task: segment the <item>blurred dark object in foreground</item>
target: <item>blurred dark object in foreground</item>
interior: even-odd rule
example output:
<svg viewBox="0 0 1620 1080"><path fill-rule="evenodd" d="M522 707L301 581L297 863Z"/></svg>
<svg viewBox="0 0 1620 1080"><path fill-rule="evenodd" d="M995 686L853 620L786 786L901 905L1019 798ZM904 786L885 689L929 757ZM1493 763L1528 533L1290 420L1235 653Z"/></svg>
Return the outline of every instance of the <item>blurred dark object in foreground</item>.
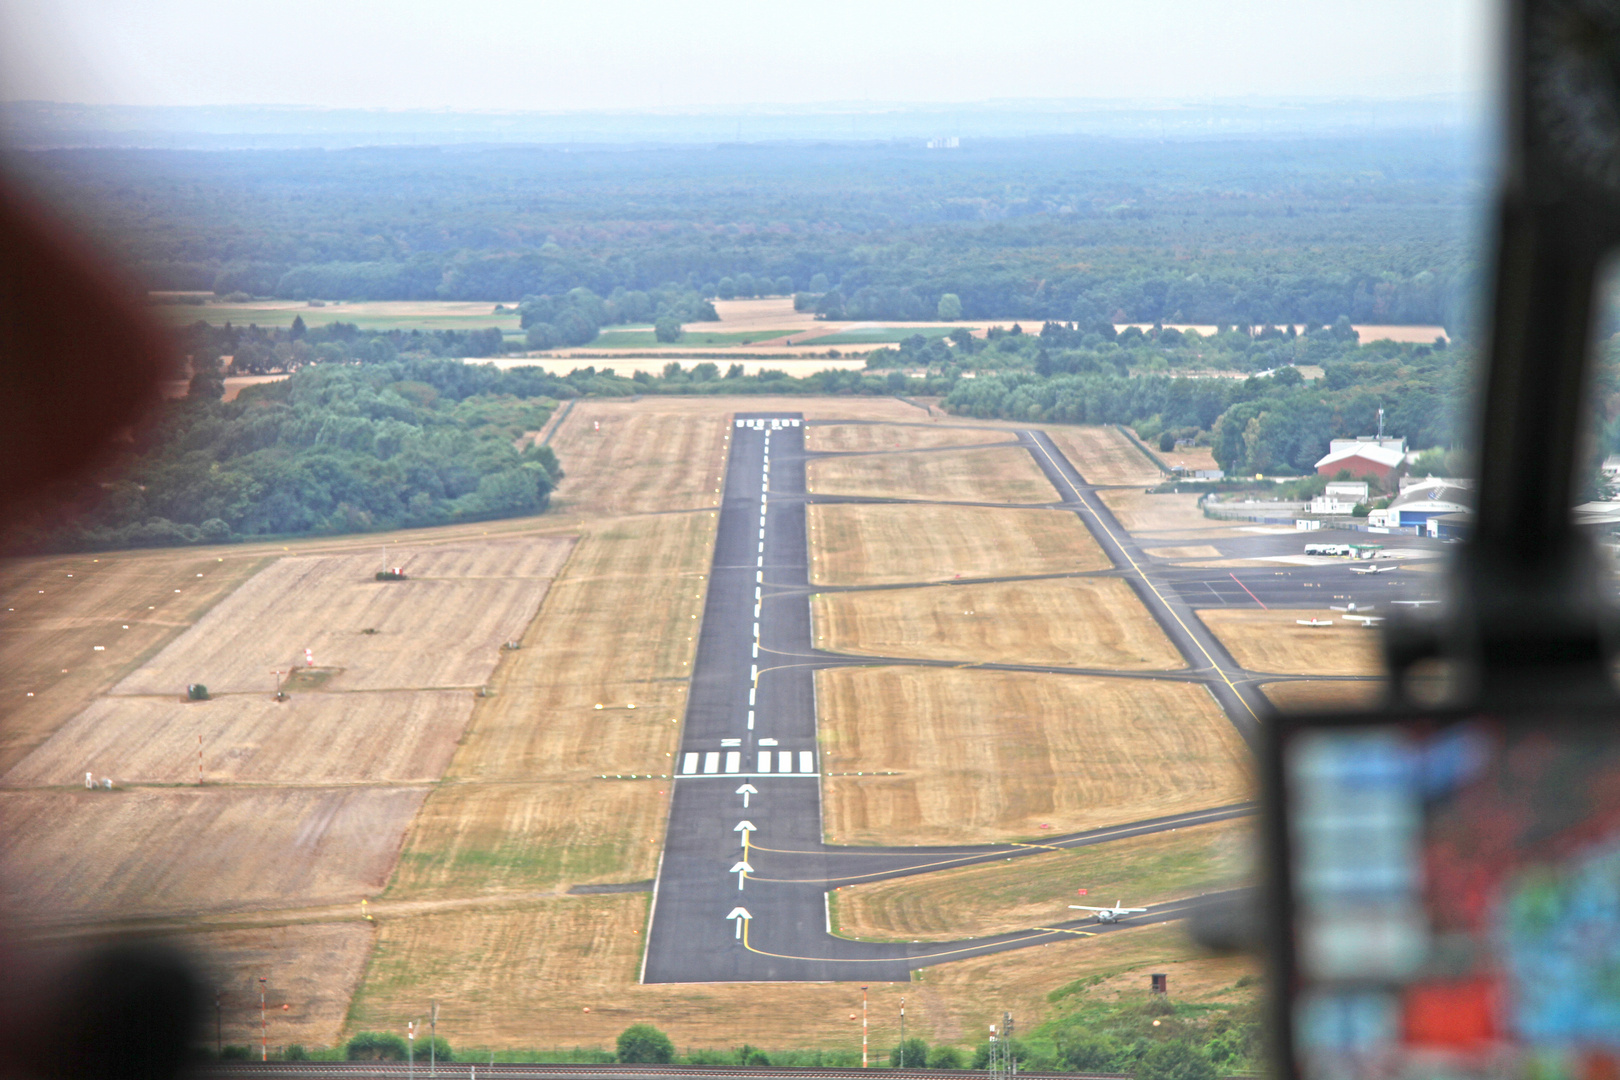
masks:
<svg viewBox="0 0 1620 1080"><path fill-rule="evenodd" d="M7 522L48 485L73 478L92 467L158 403L160 383L170 375L173 359L166 337L144 317L141 292L52 213L0 177L0 524ZM175 949L153 944L120 942L47 953L25 948L0 930L0 1007L13 1022L0 1076L101 1080L157 1080L175 1075L188 1059L203 995L192 965Z"/></svg>
<svg viewBox="0 0 1620 1080"><path fill-rule="evenodd" d="M0 401L0 511L10 518L18 506L48 483L72 478L90 468L158 402L162 381L171 377L174 358L166 336L145 316L140 290L44 206L20 193L0 176Z"/></svg>

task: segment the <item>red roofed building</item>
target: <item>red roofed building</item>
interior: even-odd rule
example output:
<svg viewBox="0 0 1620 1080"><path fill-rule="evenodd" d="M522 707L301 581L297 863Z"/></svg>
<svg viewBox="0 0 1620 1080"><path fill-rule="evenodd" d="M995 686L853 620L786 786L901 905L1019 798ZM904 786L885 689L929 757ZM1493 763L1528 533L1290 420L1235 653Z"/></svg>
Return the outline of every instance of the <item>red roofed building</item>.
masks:
<svg viewBox="0 0 1620 1080"><path fill-rule="evenodd" d="M1404 439L1343 439L1330 441L1330 452L1315 464L1318 475L1335 478L1341 471L1347 471L1351 477L1373 477L1382 482L1406 460Z"/></svg>

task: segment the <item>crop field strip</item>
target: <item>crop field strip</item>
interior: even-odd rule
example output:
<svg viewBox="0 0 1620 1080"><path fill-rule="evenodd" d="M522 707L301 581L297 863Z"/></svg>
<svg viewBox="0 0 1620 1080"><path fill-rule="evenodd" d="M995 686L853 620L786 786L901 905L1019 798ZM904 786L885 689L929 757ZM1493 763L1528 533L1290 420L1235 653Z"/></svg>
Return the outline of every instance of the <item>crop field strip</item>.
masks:
<svg viewBox="0 0 1620 1080"><path fill-rule="evenodd" d="M1380 677L1383 673L1379 634L1357 623L1344 621L1342 611L1299 609L1259 611L1251 609L1202 609L1197 614L1246 670L1278 674ZM1330 626L1308 627L1299 625L1297 620L1331 621Z"/></svg>
<svg viewBox="0 0 1620 1080"><path fill-rule="evenodd" d="M807 467L807 484L813 494L875 497L887 499L949 501L1014 504L1048 504L1056 501L1056 493L1025 450L1014 445L941 453L894 453L813 459Z"/></svg>

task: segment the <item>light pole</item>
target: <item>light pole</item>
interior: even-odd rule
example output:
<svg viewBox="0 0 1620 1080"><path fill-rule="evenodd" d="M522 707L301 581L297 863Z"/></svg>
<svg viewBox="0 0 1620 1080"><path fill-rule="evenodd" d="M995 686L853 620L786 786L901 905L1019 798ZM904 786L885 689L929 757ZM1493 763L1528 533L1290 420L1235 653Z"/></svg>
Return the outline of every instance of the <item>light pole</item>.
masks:
<svg viewBox="0 0 1620 1080"><path fill-rule="evenodd" d="M430 1022L431 1031L430 1044L430 1075L436 1076L436 1024L438 1008L435 1000L431 1005Z"/></svg>
<svg viewBox="0 0 1620 1080"><path fill-rule="evenodd" d="M261 1061L267 1061L267 1024L265 1008L266 990L266 980L263 976L258 979L261 992Z"/></svg>
<svg viewBox="0 0 1620 1080"><path fill-rule="evenodd" d="M868 1044L868 987L863 984L862 1023L862 1069L869 1067Z"/></svg>
<svg viewBox="0 0 1620 1080"><path fill-rule="evenodd" d="M906 1067L905 1062L906 1045L905 1036L905 999L903 995L900 999L900 1055L899 1066L902 1070Z"/></svg>
<svg viewBox="0 0 1620 1080"><path fill-rule="evenodd" d="M414 1044L416 1021L412 1021L407 1024L408 1038L408 1075L414 1077Z"/></svg>

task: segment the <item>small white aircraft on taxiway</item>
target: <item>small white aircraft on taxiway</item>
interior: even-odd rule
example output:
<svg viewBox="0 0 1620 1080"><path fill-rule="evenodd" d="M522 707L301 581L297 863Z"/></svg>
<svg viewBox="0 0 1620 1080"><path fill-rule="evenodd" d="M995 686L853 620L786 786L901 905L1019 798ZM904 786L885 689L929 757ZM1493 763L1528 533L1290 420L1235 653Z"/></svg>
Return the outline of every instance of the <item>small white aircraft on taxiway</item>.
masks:
<svg viewBox="0 0 1620 1080"><path fill-rule="evenodd" d="M1359 623L1365 628L1369 628L1385 620L1381 616L1361 615L1345 615L1345 621L1351 621Z"/></svg>
<svg viewBox="0 0 1620 1080"><path fill-rule="evenodd" d="M1350 572L1360 575L1375 575L1388 572L1392 572L1400 568L1395 565L1387 565L1383 566L1375 565L1371 565L1364 567L1352 567Z"/></svg>
<svg viewBox="0 0 1620 1080"><path fill-rule="evenodd" d="M1366 612L1374 610L1372 605L1360 605L1352 602L1344 606L1330 606L1330 609L1339 612Z"/></svg>
<svg viewBox="0 0 1620 1080"><path fill-rule="evenodd" d="M1116 906L1100 908L1081 905L1069 905L1070 909L1092 911L1095 915L1096 921L1100 923L1114 923L1119 921L1123 916L1138 913L1144 913L1149 909L1143 908L1127 908L1119 906L1123 901L1117 901Z"/></svg>

